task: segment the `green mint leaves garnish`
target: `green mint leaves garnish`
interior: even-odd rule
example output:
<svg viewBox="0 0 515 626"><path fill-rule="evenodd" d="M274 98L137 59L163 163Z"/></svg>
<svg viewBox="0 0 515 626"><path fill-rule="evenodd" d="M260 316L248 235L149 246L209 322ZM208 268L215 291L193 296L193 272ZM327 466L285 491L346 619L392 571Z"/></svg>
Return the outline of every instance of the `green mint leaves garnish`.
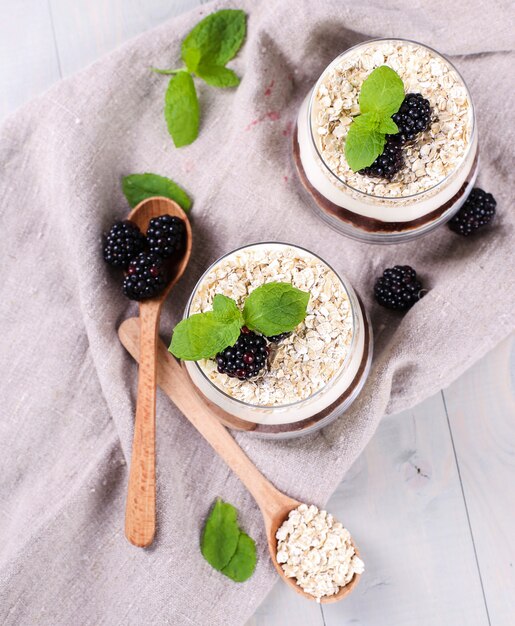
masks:
<svg viewBox="0 0 515 626"><path fill-rule="evenodd" d="M213 311L216 318L220 322L228 324L237 323L240 329L244 325L244 321L242 313L234 300L221 294L216 294L213 299Z"/></svg>
<svg viewBox="0 0 515 626"><path fill-rule="evenodd" d="M387 66L380 66L373 71L363 83L360 91L359 100L360 109L361 113L366 113L373 112L378 114L382 117L390 117L397 112L404 98L404 86L402 80L394 70Z"/></svg>
<svg viewBox="0 0 515 626"><path fill-rule="evenodd" d="M228 324L217 319L213 311L193 315L179 323L174 330L170 350L175 356L184 360L196 360L214 357L220 351L236 342L239 336L241 326Z"/></svg>
<svg viewBox="0 0 515 626"><path fill-rule="evenodd" d="M236 582L244 582L253 574L256 564L256 548L254 540L240 529L237 520L237 510L232 505L217 499L213 508L205 523L201 539L201 553L211 566Z"/></svg>
<svg viewBox="0 0 515 626"><path fill-rule="evenodd" d="M387 66L380 66L373 71L362 84L359 100L361 115L355 118L350 126L345 145L345 153L347 161L353 171L357 171L369 166L382 153L386 140L386 134L394 134L398 132L398 127L391 118L399 109L404 99L404 87L401 79L395 71Z"/></svg>
<svg viewBox="0 0 515 626"><path fill-rule="evenodd" d="M198 67L203 63L219 66L223 66L235 56L242 45L246 32L246 14L240 10L224 9L209 15L202 20L191 30L182 43L181 54L183 60L190 71L195 73Z"/></svg>
<svg viewBox="0 0 515 626"><path fill-rule="evenodd" d="M395 134L399 132L399 128L392 118L384 118L379 121L378 127L378 131L382 133L389 134Z"/></svg>
<svg viewBox="0 0 515 626"><path fill-rule="evenodd" d="M267 283L255 289L247 298L242 312L234 300L220 294L215 295L213 302L213 310L203 313L195 314L183 320L175 327L169 350L176 358L195 361L214 357L219 352L236 342L244 325L266 336L271 336L291 331L305 319L310 294L300 290L287 283Z"/></svg>
<svg viewBox="0 0 515 626"><path fill-rule="evenodd" d="M237 520L237 509L230 504L224 503L221 499L217 499L205 523L201 539L201 551L205 559L217 570L222 570L229 562L235 553L237 547L240 531Z"/></svg>
<svg viewBox="0 0 515 626"><path fill-rule="evenodd" d="M213 310L205 313L195 314L181 321L174 329L170 350L175 356L184 360L196 360L213 357L220 351L236 342L240 334L240 329L244 324L242 314L233 300L217 293L213 301Z"/></svg>
<svg viewBox="0 0 515 626"><path fill-rule="evenodd" d="M196 71L197 76L202 79L208 84L212 86L221 88L234 87L238 85L240 81L239 77L235 73L235 72L228 68L215 65L201 64Z"/></svg>
<svg viewBox="0 0 515 626"><path fill-rule="evenodd" d="M164 113L169 132L172 137L176 147L181 147L192 143L198 135L200 116L200 110L196 91L192 76L187 71L180 71L170 79L165 96L165 104Z"/></svg>
<svg viewBox="0 0 515 626"><path fill-rule="evenodd" d="M182 44L181 53L185 68L175 69L164 69L150 68L158 74L172 75L165 95L165 117L169 132L177 148L190 144L198 137L200 115L199 104L192 75L196 76L212 86L223 88L238 86L240 79L231 69L224 67L237 53L243 43L246 33L246 14L240 10L224 9L209 15L198 23L185 38Z"/></svg>
<svg viewBox="0 0 515 626"><path fill-rule="evenodd" d="M169 178L150 173L144 173L142 174L133 174L126 176L122 179L122 190L130 206L134 207L142 201L148 198L156 196L162 196L170 199L178 203L186 212L191 208L192 202L190 198L182 188Z"/></svg>
<svg viewBox="0 0 515 626"><path fill-rule="evenodd" d="M256 545L253 539L244 532L240 532L236 549L234 554L228 563L221 571L225 575L236 582L243 582L250 578L255 570L257 558L256 553Z"/></svg>
<svg viewBox="0 0 515 626"><path fill-rule="evenodd" d="M245 301L243 312L245 323L250 330L256 330L266 336L271 336L292 331L298 324L304 320L309 299L309 293L300 290L286 283L279 283L275 282L266 284L254 290Z"/></svg>
<svg viewBox="0 0 515 626"><path fill-rule="evenodd" d="M375 113L366 113L355 118L349 129L345 145L345 150L346 158L353 171L357 171L370 165L375 159L383 151L386 139L384 133L380 131L380 121Z"/></svg>

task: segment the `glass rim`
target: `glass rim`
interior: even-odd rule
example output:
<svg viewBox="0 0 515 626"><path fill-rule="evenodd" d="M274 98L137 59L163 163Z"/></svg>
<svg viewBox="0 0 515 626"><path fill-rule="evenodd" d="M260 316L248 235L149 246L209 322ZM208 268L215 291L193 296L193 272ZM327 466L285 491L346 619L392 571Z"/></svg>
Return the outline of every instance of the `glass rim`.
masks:
<svg viewBox="0 0 515 626"><path fill-rule="evenodd" d="M336 276L346 292L351 310L353 329L351 341L348 351L337 373L322 387L306 398L290 403L272 406L249 403L238 399L228 394L210 380L204 371L200 366L198 361L187 361L195 366L202 376L213 388L231 401L243 406L252 408L256 408L272 412L277 412L303 404L322 394L322 392L338 378L346 368L352 356L356 341L357 316L355 304L352 299L354 295L354 291L351 285L350 288L342 276L328 263L318 255L303 247L296 244L292 244L279 241L267 241L265 242L256 242L240 246L223 255L213 262L203 273L195 285L186 305L183 319L190 315L190 311L194 296L202 282L211 270L218 264L231 255L245 249L263 245L284 246L298 249L316 258L329 268Z"/></svg>
<svg viewBox="0 0 515 626"><path fill-rule="evenodd" d="M307 111L309 134L313 146L321 162L330 175L352 192L358 193L362 196L376 200L384 200L397 202L421 197L433 191L447 182L461 167L468 157L473 146L476 132L476 118L474 104L466 82L461 74L452 62L444 55L428 45L413 40L393 37L394 38L377 38L366 40L352 46L341 53L325 67L310 93ZM314 98L319 86L327 72L345 56L361 47L375 42L402 42L425 48L446 62L456 73L464 86L470 105L472 120L472 127L468 144L459 165L440 181L429 188L414 194L399 196L382 196L371 194L355 188L343 180L331 169L322 156L319 149L313 132L312 117Z"/></svg>

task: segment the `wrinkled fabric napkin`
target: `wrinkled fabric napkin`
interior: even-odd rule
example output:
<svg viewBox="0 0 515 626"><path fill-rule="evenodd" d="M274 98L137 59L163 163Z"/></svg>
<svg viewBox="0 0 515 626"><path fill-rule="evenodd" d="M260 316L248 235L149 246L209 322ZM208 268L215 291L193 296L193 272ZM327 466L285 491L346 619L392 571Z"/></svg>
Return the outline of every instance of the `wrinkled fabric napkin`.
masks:
<svg viewBox="0 0 515 626"><path fill-rule="evenodd" d="M513 108L509 98L492 95L512 93L513 43L507 3L457 2L396 0L383 7L374 1L245 0L204 6L139 37L17 111L0 130L1 315L0 350L0 622L7 624L158 624L227 626L244 623L277 580L269 559L259 511L242 485L160 391L157 404L158 532L154 545L145 551L129 545L123 535L124 508L135 404L137 366L119 343L115 329L138 310L120 294L119 277L102 263L101 234L129 211L119 185L123 175L148 171L172 177L193 195L194 248L191 264L166 304L160 332L167 342L195 283L208 264L233 247L259 240L282 240L304 246L323 256L356 286L370 312L375 335L375 359L367 386L351 410L323 432L298 440L271 442L236 433L236 438L257 466L289 495L322 506L374 432L382 415L411 406L447 385L514 328L513 235ZM400 36L422 41L449 55L467 80L477 108L481 150L480 184L499 200L496 224L471 239L460 238L444 227L418 241L385 248L348 240L317 219L307 203L291 166L291 131L300 102L328 62L347 47L376 36ZM202 16L222 6L246 9L249 15L247 42L232 66L243 79L238 89L220 90L198 83L203 120L199 139L189 147L175 150L162 116L166 78L149 72L149 66L168 67L178 62L181 39ZM217 495L238 506L242 527L258 542L259 560L255 575L245 584L235 584L212 569L199 554L199 533L209 509ZM404 317L380 308L371 298L372 280L383 268L399 262L414 265L431 291ZM365 556L368 537L358 536Z"/></svg>

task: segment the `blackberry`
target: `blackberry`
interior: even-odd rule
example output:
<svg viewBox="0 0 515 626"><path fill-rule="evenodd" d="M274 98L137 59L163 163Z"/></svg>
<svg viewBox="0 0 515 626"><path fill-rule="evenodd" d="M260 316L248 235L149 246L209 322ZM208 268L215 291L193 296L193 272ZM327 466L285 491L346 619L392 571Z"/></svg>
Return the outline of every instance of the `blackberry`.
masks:
<svg viewBox="0 0 515 626"><path fill-rule="evenodd" d="M123 291L126 296L133 300L142 300L155 297L160 294L166 285L166 281L163 269L163 262L160 256L152 254L140 253L130 264L126 275L123 282Z"/></svg>
<svg viewBox="0 0 515 626"><path fill-rule="evenodd" d="M226 348L215 356L218 367L218 372L227 374L230 377L235 377L241 380L245 380L254 377L266 366L269 350L265 337L258 335L243 326L239 338L233 346Z"/></svg>
<svg viewBox="0 0 515 626"><path fill-rule="evenodd" d="M397 113L392 116L393 120L399 128L399 132L396 136L404 143L413 140L418 133L425 131L429 127L431 115L430 102L418 93L408 93L405 97Z"/></svg>
<svg viewBox="0 0 515 626"><path fill-rule="evenodd" d="M117 267L127 269L132 259L140 253L144 251L146 247L146 239L139 229L136 224L128 220L124 220L115 223L107 234L103 251L104 260L111 265Z"/></svg>
<svg viewBox="0 0 515 626"><path fill-rule="evenodd" d="M291 335L291 332L285 332L280 334L272 336L267 336L266 338L269 342L277 344L279 343L286 338Z"/></svg>
<svg viewBox="0 0 515 626"><path fill-rule="evenodd" d="M361 174L373 177L381 177L390 180L400 170L403 165L402 144L397 135L387 135L385 146L382 154L377 157L371 165L359 171Z"/></svg>
<svg viewBox="0 0 515 626"><path fill-rule="evenodd" d="M185 226L183 220L177 217L168 215L163 215L151 219L146 233L150 252L159 255L163 258L168 258L174 255L181 248L184 238Z"/></svg>
<svg viewBox="0 0 515 626"><path fill-rule="evenodd" d="M414 269L409 266L397 266L385 269L382 276L377 278L374 288L374 294L378 303L385 307L400 310L407 310L413 306L425 293Z"/></svg>
<svg viewBox="0 0 515 626"><path fill-rule="evenodd" d="M448 223L450 229L459 234L464 236L468 236L487 224L493 219L496 211L496 201L492 195L479 188L474 188L463 205L458 212Z"/></svg>

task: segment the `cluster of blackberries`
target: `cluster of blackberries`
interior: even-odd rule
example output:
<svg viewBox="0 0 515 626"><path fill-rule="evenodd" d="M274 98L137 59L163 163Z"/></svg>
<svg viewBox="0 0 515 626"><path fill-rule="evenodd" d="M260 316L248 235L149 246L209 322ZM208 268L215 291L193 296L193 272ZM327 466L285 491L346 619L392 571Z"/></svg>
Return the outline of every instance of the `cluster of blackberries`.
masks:
<svg viewBox="0 0 515 626"><path fill-rule="evenodd" d="M167 283L165 259L170 259L180 252L184 244L185 226L183 220L177 217L168 215L163 215L151 219L145 236L133 222L126 220L115 223L106 236L103 252L104 260L111 265L126 270L123 285L123 292L129 298L135 300L142 300L155 297L163 291Z"/></svg>
<svg viewBox="0 0 515 626"><path fill-rule="evenodd" d="M391 117L399 129L398 136L402 143L406 143L413 140L417 134L425 131L429 127L431 116L430 102L419 93L410 93L405 96L403 103L397 112Z"/></svg>
<svg viewBox="0 0 515 626"><path fill-rule="evenodd" d="M291 334L291 332L287 332L272 336L264 336L251 331L245 326L243 326L238 339L234 345L226 348L215 356L218 368L218 372L244 381L257 376L266 366L268 357L270 353L269 343L278 344Z"/></svg>
<svg viewBox="0 0 515 626"><path fill-rule="evenodd" d="M130 262L134 257L145 250L147 246L145 236L134 223L129 220L126 220L115 223L105 237L105 244L103 252L104 260L112 266L127 269Z"/></svg>
<svg viewBox="0 0 515 626"><path fill-rule="evenodd" d="M126 296L133 300L142 300L155 297L160 294L167 284L163 264L163 259L157 255L143 252L131 261L129 265L123 281L123 291Z"/></svg>
<svg viewBox="0 0 515 626"><path fill-rule="evenodd" d="M402 168L404 162L402 152L403 145L415 138L417 134L426 130L429 126L431 118L431 110L429 101L420 94L408 93L405 97L398 112L391 117L398 127L398 134L388 135L383 152L375 160L371 165L361 170L360 173L368 176L385 178L389 180Z"/></svg>
<svg viewBox="0 0 515 626"><path fill-rule="evenodd" d="M253 332L244 326L241 330L240 336L234 345L226 348L215 356L218 368L218 372L226 374L230 377L235 377L241 380L245 380L257 376L267 363L267 358L270 352L266 338Z"/></svg>
<svg viewBox="0 0 515 626"><path fill-rule="evenodd" d="M364 169L360 170L362 174L373 177L382 177L391 180L396 173L400 170L403 164L402 148L402 144L397 135L387 135L385 146L382 154L378 156L372 164Z"/></svg>

